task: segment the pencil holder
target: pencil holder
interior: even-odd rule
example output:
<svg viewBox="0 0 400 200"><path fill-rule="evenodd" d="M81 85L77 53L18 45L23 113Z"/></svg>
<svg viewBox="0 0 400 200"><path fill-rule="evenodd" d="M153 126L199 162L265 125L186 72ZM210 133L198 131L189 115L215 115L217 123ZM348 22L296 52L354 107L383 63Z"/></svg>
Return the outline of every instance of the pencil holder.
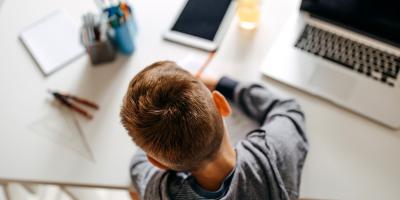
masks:
<svg viewBox="0 0 400 200"><path fill-rule="evenodd" d="M88 40L86 35L88 34L86 30L82 28L81 33L81 41L85 48L87 53L88 54L92 64L94 65L109 62L115 60L116 54L115 48L114 47L110 40L98 41L94 41Z"/></svg>
<svg viewBox="0 0 400 200"><path fill-rule="evenodd" d="M113 28L114 30L114 34L113 39L116 46L119 50L122 53L128 55L132 54L135 50L135 41L137 29L136 28L136 24L133 15L131 15L128 19L128 20L121 24Z"/></svg>
<svg viewBox="0 0 400 200"><path fill-rule="evenodd" d="M109 41L104 41L106 42L97 42L93 43L88 46L86 46L86 49L91 61L93 65L109 62L115 60L116 54L115 50L113 46Z"/></svg>

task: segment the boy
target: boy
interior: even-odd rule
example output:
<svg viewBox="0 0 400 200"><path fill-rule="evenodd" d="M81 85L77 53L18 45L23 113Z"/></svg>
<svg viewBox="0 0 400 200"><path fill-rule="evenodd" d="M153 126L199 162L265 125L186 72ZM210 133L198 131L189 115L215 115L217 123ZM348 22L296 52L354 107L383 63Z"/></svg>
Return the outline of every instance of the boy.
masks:
<svg viewBox="0 0 400 200"><path fill-rule="evenodd" d="M188 72L178 67L176 63L167 61L152 64L136 75L130 83L120 113L122 123L137 146L141 148L133 159L130 172L134 186L141 199L178 199L297 199L299 190L300 178L308 147L307 139L304 130L304 116L295 100L279 98L269 91L258 84L243 85L225 76L218 81L211 79L198 80ZM260 128L248 133L246 139L239 141L235 148L231 144L223 119L231 113L231 109L225 97L235 103L251 118L260 123Z"/></svg>

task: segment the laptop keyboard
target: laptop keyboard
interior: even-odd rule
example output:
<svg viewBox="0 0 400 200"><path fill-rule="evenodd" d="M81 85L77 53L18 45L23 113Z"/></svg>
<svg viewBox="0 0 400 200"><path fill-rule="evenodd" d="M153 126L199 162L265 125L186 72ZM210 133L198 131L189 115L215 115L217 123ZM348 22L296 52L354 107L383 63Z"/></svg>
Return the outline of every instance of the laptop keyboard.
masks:
<svg viewBox="0 0 400 200"><path fill-rule="evenodd" d="M298 40L295 46L300 49L339 64L344 67L358 73L362 74L375 80L393 87L400 70L400 57L360 43L309 25L306 25L305 29L298 39Z"/></svg>

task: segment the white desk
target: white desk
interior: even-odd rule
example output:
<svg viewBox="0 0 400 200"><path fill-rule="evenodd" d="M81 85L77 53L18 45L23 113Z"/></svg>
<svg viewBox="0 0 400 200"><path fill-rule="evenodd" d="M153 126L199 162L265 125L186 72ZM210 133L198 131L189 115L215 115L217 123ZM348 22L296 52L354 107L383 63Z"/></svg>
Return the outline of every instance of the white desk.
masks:
<svg viewBox="0 0 400 200"><path fill-rule="evenodd" d="M117 61L107 66L92 67L87 57L82 57L48 78L44 78L31 57L18 39L20 31L54 10L63 7L79 24L82 14L89 10L96 10L94 1L66 1L54 1L50 0L32 1L4 1L0 14L1 37L0 42L0 90L2 94L0 100L1 107L0 118L0 180L9 180L77 185L97 186L117 188L126 188L130 182L128 171L130 159L135 151L135 147L119 122L119 109L123 95L129 81L140 69L154 61L162 59L177 59L186 55L188 49L177 45L165 42L160 38L160 33L178 7L180 1L139 1L136 10L139 28L138 49L133 57L119 57ZM49 102L50 97L46 91L47 87L65 91L94 100L100 105L101 109L95 113L95 120L88 121L81 117L77 116L82 127L84 135L94 160L88 159L80 154L33 132L30 127L39 119L50 115L58 110L53 108ZM19 8L18 12L14 12L15 8Z"/></svg>
<svg viewBox="0 0 400 200"><path fill-rule="evenodd" d="M183 0L170 1L156 0L134 1L139 30L137 52L131 57L120 56L113 64L96 67L90 66L88 58L84 56L48 78L44 78L17 37L21 30L57 8L64 8L78 23L82 14L88 10L96 10L93 1L66 0L62 1L43 0L31 1L14 0L4 2L0 11L0 104L0 181L15 181L118 188L127 188L130 183L128 172L129 162L135 148L119 122L119 109L128 81L142 68L155 61L162 59L178 60L184 58L189 52L205 58L207 54L201 51L167 42L162 40L161 33L169 24ZM259 72L259 67L270 46L286 19L297 7L298 0L265 0L263 13L262 24L256 32L240 31L234 21L231 26L221 47L210 65L220 74L226 74L243 81L259 81L273 89L289 93L299 100L307 116L308 133L311 144L309 155L304 170L300 196L305 197L332 199L397 199L400 195L400 131L393 131L333 105L262 76ZM51 99L46 92L47 87L66 91L95 100L101 107L91 122L78 117L93 159L88 159L80 154L33 132L29 127L41 117L50 115L56 111L46 99Z"/></svg>

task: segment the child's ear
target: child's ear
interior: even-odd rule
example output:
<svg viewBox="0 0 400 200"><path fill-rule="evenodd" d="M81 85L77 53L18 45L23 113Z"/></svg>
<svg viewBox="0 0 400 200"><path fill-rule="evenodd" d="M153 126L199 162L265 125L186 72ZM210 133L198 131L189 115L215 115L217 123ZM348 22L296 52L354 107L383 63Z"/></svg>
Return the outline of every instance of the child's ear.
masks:
<svg viewBox="0 0 400 200"><path fill-rule="evenodd" d="M231 112L231 108L228 102L224 96L219 92L217 91L213 91L212 93L212 97L215 104L220 114L224 117L226 117L230 115L232 111Z"/></svg>
<svg viewBox="0 0 400 200"><path fill-rule="evenodd" d="M146 155L149 162L155 166L156 167L163 170L167 170L169 168L167 167L161 163L156 160L152 157L148 155Z"/></svg>

